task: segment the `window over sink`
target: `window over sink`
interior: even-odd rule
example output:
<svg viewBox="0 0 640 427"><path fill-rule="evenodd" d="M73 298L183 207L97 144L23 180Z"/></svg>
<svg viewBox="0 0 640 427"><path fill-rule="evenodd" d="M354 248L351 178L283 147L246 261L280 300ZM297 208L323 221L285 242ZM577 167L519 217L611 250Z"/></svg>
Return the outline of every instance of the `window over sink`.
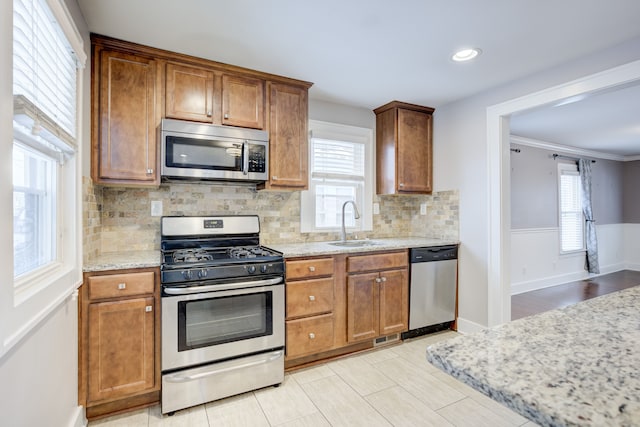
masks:
<svg viewBox="0 0 640 427"><path fill-rule="evenodd" d="M373 133L371 129L326 122L309 120L309 190L301 192L301 232L331 232L340 230L342 219L342 207L345 202L351 200L355 202L361 215L360 219L356 219L352 207L348 206L345 212L345 224L350 231L364 231L372 229L373 170Z"/></svg>

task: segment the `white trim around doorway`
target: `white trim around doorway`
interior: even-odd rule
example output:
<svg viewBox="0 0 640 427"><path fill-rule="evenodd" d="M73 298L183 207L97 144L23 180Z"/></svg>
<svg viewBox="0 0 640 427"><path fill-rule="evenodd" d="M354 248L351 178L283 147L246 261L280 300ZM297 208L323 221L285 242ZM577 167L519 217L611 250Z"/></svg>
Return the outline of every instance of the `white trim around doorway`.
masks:
<svg viewBox="0 0 640 427"><path fill-rule="evenodd" d="M488 193L489 197L488 210L488 308L487 318L489 327L511 320L510 287L510 231L511 226L510 213L510 138L509 121L511 114L537 107L570 102L598 92L640 83L640 60L638 60L575 80L492 106L487 108L487 141Z"/></svg>

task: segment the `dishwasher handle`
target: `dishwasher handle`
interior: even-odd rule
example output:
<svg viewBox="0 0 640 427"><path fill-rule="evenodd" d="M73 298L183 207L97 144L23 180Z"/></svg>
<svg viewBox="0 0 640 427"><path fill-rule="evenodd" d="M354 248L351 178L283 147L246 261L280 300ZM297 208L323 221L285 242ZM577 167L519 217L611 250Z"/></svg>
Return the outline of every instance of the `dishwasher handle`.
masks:
<svg viewBox="0 0 640 427"><path fill-rule="evenodd" d="M417 248L412 248L410 252L410 257L411 263L431 262L436 261L441 261L457 259L458 245L447 245L445 246L441 246Z"/></svg>

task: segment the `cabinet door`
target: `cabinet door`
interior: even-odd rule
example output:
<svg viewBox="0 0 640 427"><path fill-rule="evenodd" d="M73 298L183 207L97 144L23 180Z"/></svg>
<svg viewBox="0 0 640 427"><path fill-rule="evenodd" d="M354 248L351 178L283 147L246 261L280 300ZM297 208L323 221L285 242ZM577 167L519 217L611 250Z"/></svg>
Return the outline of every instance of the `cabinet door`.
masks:
<svg viewBox="0 0 640 427"><path fill-rule="evenodd" d="M211 123L213 119L213 107L214 73L211 71L199 68L168 63L166 67L166 117L171 118L188 120Z"/></svg>
<svg viewBox="0 0 640 427"><path fill-rule="evenodd" d="M427 113L399 108L397 118L398 122L397 185L397 191L401 193L432 193L432 115Z"/></svg>
<svg viewBox="0 0 640 427"><path fill-rule="evenodd" d="M93 149L93 179L98 183L107 183L159 184L159 175L156 164L158 158L156 129L160 120L158 77L156 63L153 59L105 50L100 52L98 123L98 130L93 143L98 145Z"/></svg>
<svg viewBox="0 0 640 427"><path fill-rule="evenodd" d="M154 297L143 297L121 300L89 304L88 359L88 401L95 401L119 397L153 388L155 384L154 331Z"/></svg>
<svg viewBox="0 0 640 427"><path fill-rule="evenodd" d="M222 78L222 124L249 128L264 129L264 105L265 101L264 86L264 80L247 77L230 75L224 74Z"/></svg>
<svg viewBox="0 0 640 427"><path fill-rule="evenodd" d="M379 287L376 279L380 278L378 273L370 273L368 274L360 274L349 276L347 280L347 342L353 342L378 337L379 325Z"/></svg>
<svg viewBox="0 0 640 427"><path fill-rule="evenodd" d="M381 280L379 294L380 316L380 324L379 331L382 336L405 331L408 329L408 279L407 270L389 270L380 272Z"/></svg>
<svg viewBox="0 0 640 427"><path fill-rule="evenodd" d="M307 89L281 84L271 84L270 85L270 120L269 124L270 142L270 168L269 187L288 188L299 190L308 189L308 147L307 124L308 112Z"/></svg>

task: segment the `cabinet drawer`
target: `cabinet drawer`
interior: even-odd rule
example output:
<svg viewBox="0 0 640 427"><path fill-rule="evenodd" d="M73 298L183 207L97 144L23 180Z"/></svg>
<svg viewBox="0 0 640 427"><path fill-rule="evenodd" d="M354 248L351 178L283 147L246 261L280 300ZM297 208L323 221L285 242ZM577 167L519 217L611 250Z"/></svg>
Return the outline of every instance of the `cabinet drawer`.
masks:
<svg viewBox="0 0 640 427"><path fill-rule="evenodd" d="M332 349L334 340L334 335L333 314L324 315L295 320L286 321L286 349L287 357L291 358L314 353L325 351Z"/></svg>
<svg viewBox="0 0 640 427"><path fill-rule="evenodd" d="M377 271L387 269L407 267L408 263L408 257L407 252L403 251L399 252L354 256L349 256L347 259L347 270L350 274L352 272L371 271Z"/></svg>
<svg viewBox="0 0 640 427"><path fill-rule="evenodd" d="M95 299L110 298L134 295L149 294L154 292L154 272L141 272L137 273L132 273L97 276L89 277L88 281L89 299Z"/></svg>
<svg viewBox="0 0 640 427"><path fill-rule="evenodd" d="M287 307L286 311L287 318L306 316L329 312L333 311L334 299L334 282L332 278L318 279L287 283L286 288Z"/></svg>
<svg viewBox="0 0 640 427"><path fill-rule="evenodd" d="M286 278L289 279L308 278L333 275L334 269L334 263L333 258L316 258L318 259L295 260L286 260Z"/></svg>

